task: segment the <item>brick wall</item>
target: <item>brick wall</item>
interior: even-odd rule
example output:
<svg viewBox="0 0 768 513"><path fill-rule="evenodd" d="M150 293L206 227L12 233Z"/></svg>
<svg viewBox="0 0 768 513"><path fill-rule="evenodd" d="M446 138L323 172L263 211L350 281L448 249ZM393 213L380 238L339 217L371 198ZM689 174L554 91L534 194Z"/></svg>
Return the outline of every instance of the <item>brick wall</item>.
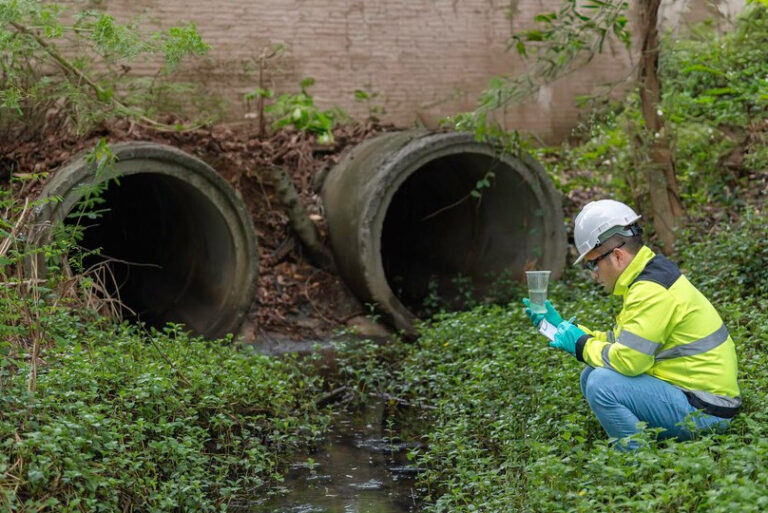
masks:
<svg viewBox="0 0 768 513"><path fill-rule="evenodd" d="M205 41L214 47L207 57L186 68L187 75L205 82L210 90L224 95L231 102L230 119L241 120L248 109L242 95L258 86L258 55L278 41L286 44L287 51L280 58L269 61L264 74L267 85L279 92L297 91L300 78L315 77L316 85L311 89L321 107L339 106L358 118L367 115L367 107L353 98L355 89L367 88L380 94L372 103L386 108L385 119L406 127L418 123L433 127L442 116L473 108L480 92L494 74L522 72L523 67L514 54L504 51L509 34L531 25L533 14L555 9L561 0L109 0L94 1L71 0L76 4L106 9L123 22L139 14L148 29L194 21ZM614 44L588 66L547 87L525 104L509 109L504 118L508 128L527 129L549 142L566 136L577 121L579 113L574 106L574 96L593 93L600 85L622 79L631 73L632 60L620 45ZM675 8L668 11L678 19L685 18L691 5L699 13L708 0L674 0ZM135 73L150 74L156 69L151 62L133 68Z"/></svg>

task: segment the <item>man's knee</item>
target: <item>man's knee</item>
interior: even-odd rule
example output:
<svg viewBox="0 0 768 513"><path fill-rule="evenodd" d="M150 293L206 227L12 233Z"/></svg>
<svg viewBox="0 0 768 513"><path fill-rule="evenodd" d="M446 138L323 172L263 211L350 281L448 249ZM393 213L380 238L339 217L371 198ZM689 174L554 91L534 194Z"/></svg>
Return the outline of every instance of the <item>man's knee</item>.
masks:
<svg viewBox="0 0 768 513"><path fill-rule="evenodd" d="M590 404L596 403L603 404L615 402L615 397L613 392L615 391L617 376L617 372L604 368L593 368L586 376L582 372L582 378L587 377L582 382L582 391Z"/></svg>
<svg viewBox="0 0 768 513"><path fill-rule="evenodd" d="M585 397L587 396L587 385L589 377L594 368L590 366L586 366L581 373L580 378L580 386L582 395Z"/></svg>

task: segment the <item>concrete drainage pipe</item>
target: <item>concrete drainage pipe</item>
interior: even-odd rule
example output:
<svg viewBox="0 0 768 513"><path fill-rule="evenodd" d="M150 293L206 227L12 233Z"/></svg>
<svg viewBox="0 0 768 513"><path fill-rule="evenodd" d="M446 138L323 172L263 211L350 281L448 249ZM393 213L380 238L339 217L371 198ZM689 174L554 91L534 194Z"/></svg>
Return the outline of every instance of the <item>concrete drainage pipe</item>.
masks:
<svg viewBox="0 0 768 513"><path fill-rule="evenodd" d="M148 142L130 142L111 145L117 159L112 169L97 177L82 155L58 171L43 190L43 196L62 198L60 202L45 202L38 212L38 220L49 226L63 220L65 224L78 223L85 226L82 245L86 250L101 248L101 257L90 257L89 265L105 258L113 279L106 279L108 289L142 321L155 326L171 321L184 324L195 333L209 337L218 337L237 330L252 302L258 270L257 242L250 214L241 199L224 179L205 163L175 148ZM108 183L100 209L106 209L97 219L71 215L87 186Z"/></svg>
<svg viewBox="0 0 768 513"><path fill-rule="evenodd" d="M519 280L525 268L550 269L557 278L564 268L566 248L563 213L559 196L540 165L530 156L515 157L500 154L490 145L474 141L472 134L410 131L385 134L364 142L347 153L328 175L322 193L330 234L331 245L340 273L348 285L363 301L375 304L399 328L412 333L416 312L435 285L441 292L455 285L457 276L471 278L476 293L482 294L503 276ZM490 177L490 188L478 188L477 182Z"/></svg>

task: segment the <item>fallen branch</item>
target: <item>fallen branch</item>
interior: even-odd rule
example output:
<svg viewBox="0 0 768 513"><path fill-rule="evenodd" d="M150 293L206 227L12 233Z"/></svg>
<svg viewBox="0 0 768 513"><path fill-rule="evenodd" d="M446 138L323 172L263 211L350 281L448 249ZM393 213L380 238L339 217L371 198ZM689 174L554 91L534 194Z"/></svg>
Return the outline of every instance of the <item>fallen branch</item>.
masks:
<svg viewBox="0 0 768 513"><path fill-rule="evenodd" d="M348 390L347 386L342 386L327 393L315 400L315 404L317 407L321 407L331 402Z"/></svg>
<svg viewBox="0 0 768 513"><path fill-rule="evenodd" d="M275 189L275 193L289 218L291 227L297 235L302 244L308 252L310 261L317 267L331 273L336 273L335 263L330 253L320 240L316 225L310 218L292 180L288 174L281 166L271 165L265 168Z"/></svg>

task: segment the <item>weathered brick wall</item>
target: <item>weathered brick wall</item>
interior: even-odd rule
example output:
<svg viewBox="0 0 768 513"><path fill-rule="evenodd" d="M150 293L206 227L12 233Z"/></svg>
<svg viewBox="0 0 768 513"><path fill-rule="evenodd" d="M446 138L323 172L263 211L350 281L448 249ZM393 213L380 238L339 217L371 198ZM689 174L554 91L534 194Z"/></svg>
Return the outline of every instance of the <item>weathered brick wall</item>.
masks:
<svg viewBox="0 0 768 513"><path fill-rule="evenodd" d="M188 70L196 79L203 80L211 90L224 95L231 103L230 119L242 119L247 109L243 95L258 86L257 62L262 50L280 41L288 45L283 58L271 61L265 70L267 85L279 92L297 91L300 78L314 77L317 84L311 89L321 107L338 105L354 116L365 117L368 107L354 99L354 89L367 88L380 94L372 103L386 108L385 119L406 126L418 123L433 127L441 117L462 110L472 109L481 90L494 74L522 72L523 67L513 53L506 52L506 42L511 33L530 26L533 15L556 8L561 0L108 0L72 2L104 8L123 21L140 14L148 28L195 22L205 41L214 47L208 56ZM631 59L620 45L614 44L591 64L542 90L539 96L508 110L504 118L508 128L524 128L551 142L567 135L579 118L573 97L594 92L600 85L627 77L631 72ZM136 73L152 73L156 70L150 63L133 68ZM673 0L682 7L707 0ZM669 11L676 15L687 12L686 8Z"/></svg>

